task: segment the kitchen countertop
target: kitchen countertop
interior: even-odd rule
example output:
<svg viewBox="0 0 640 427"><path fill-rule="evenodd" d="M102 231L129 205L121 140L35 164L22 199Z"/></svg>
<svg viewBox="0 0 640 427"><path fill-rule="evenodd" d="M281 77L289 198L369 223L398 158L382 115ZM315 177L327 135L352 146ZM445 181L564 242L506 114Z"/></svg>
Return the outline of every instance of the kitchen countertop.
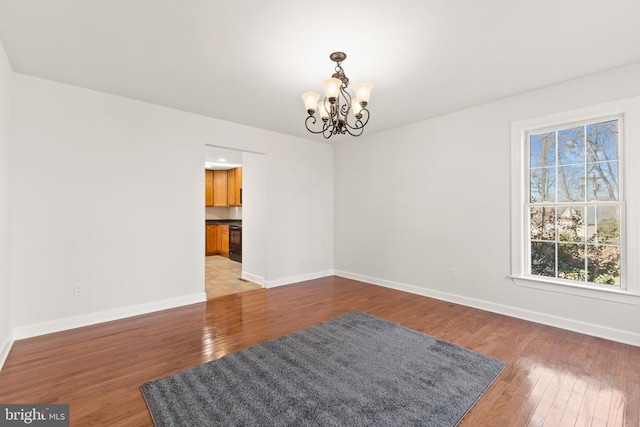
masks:
<svg viewBox="0 0 640 427"><path fill-rule="evenodd" d="M205 225L216 225L214 224L221 225L242 225L242 220L222 219L216 219L214 220L210 219L206 219L205 221Z"/></svg>

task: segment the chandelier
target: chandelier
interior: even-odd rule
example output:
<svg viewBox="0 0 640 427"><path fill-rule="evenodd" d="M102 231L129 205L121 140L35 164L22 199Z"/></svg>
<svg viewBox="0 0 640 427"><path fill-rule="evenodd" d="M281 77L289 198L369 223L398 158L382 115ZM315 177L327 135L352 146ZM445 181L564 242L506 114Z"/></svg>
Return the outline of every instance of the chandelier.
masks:
<svg viewBox="0 0 640 427"><path fill-rule="evenodd" d="M308 115L304 122L308 131L315 134L322 134L326 140L335 134L348 134L354 136L360 136L369 120L369 112L367 108L372 87L370 83L362 83L354 85L355 99L346 90L349 84L349 80L345 74L341 64L346 58L346 54L342 52L335 52L330 55L330 59L336 63L335 72L332 77L323 81L323 88L325 92L325 98L319 102L321 96L315 92L307 92L302 95ZM322 127L317 130L311 129L317 122L315 114L316 110L322 121Z"/></svg>

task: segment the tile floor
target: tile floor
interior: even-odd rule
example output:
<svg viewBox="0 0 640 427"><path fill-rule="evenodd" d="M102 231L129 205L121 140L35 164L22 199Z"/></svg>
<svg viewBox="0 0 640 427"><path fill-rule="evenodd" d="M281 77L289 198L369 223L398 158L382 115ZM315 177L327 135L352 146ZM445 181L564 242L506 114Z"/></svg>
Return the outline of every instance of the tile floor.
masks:
<svg viewBox="0 0 640 427"><path fill-rule="evenodd" d="M261 286L241 279L242 264L231 260L222 256L207 256L205 259L205 288L208 299L230 294L234 294L250 290L261 289Z"/></svg>

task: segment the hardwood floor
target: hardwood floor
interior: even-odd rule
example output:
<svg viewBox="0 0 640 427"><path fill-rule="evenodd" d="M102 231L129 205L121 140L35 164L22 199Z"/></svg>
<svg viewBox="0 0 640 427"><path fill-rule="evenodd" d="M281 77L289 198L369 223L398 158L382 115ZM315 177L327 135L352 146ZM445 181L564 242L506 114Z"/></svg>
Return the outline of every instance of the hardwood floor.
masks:
<svg viewBox="0 0 640 427"><path fill-rule="evenodd" d="M467 415L459 426L640 426L640 347L626 345L466 307L337 277L331 277L273 289L262 289L216 298L204 303L19 341L15 343L0 374L0 403L69 403L72 426L152 426L140 389L141 383L168 375L353 310L360 310L508 362L508 367Z"/></svg>

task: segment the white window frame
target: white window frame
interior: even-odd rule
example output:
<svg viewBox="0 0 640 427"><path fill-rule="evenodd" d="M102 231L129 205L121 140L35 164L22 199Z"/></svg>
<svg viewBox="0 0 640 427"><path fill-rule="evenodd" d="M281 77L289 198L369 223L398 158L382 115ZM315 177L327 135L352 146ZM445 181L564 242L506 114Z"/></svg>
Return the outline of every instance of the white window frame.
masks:
<svg viewBox="0 0 640 427"><path fill-rule="evenodd" d="M640 304L640 204L640 96L617 101L515 122L511 126L511 277L515 285L555 292L630 304ZM533 275L527 271L529 251L528 244L529 222L528 205L529 183L528 134L541 129L559 128L567 124L605 121L612 118L619 118L619 161L620 181L623 185L621 204L620 245L621 246L622 287L602 286L557 278Z"/></svg>

